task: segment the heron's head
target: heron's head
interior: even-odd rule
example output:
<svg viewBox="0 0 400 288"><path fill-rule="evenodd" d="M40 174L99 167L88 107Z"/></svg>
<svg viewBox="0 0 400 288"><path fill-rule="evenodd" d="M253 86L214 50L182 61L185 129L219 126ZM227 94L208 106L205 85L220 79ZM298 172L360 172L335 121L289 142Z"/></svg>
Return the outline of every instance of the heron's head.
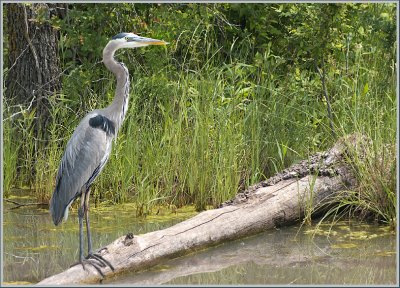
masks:
<svg viewBox="0 0 400 288"><path fill-rule="evenodd" d="M133 33L120 33L116 35L109 41L114 43L115 44L117 49L124 48L131 48L142 47L150 45L167 45L168 43L162 40L155 39L143 37L137 35Z"/></svg>

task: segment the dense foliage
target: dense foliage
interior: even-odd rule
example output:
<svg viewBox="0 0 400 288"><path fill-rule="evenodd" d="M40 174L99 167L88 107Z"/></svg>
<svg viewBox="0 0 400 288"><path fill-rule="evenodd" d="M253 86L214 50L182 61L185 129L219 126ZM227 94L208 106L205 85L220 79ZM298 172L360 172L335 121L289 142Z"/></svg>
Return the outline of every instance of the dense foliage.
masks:
<svg viewBox="0 0 400 288"><path fill-rule="evenodd" d="M364 212L373 210L375 216L391 222L395 216L396 63L396 5L387 3L305 4L70 4L66 19L48 19L60 33L60 51L63 75L63 90L51 99L54 122L48 132L52 139L39 155L31 155L33 142L28 128L35 111L26 111L18 121L9 121L5 111L5 192L13 186L32 185L40 197L47 200L52 193L54 176L65 145L77 124L87 111L108 105L113 97L115 80L101 62L102 49L110 37L124 30L170 42L166 48L152 47L119 52L117 57L128 66L132 77L130 110L109 162L94 186L96 201L136 201L139 214L148 214L154 204L182 205L193 202L200 211L208 205L216 206L250 184L260 181L298 160L332 145L336 138L349 133L360 132L374 140L368 156L377 161L369 162L368 169L357 169L364 187L350 196L358 199L365 192L366 200L347 199L349 203ZM384 164L386 173L376 174L382 167L371 162Z"/></svg>

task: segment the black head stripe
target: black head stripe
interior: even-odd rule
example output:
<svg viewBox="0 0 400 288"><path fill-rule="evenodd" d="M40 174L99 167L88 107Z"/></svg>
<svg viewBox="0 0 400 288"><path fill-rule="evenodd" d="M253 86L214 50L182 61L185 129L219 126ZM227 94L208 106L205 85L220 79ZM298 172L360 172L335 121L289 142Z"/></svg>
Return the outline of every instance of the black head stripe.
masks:
<svg viewBox="0 0 400 288"><path fill-rule="evenodd" d="M124 38L126 36L130 34L128 33L122 32L124 33L120 33L112 37L112 40Z"/></svg>
<svg viewBox="0 0 400 288"><path fill-rule="evenodd" d="M101 129L109 135L115 135L115 124L113 121L102 115L96 115L96 116L89 119L89 125L93 128Z"/></svg>

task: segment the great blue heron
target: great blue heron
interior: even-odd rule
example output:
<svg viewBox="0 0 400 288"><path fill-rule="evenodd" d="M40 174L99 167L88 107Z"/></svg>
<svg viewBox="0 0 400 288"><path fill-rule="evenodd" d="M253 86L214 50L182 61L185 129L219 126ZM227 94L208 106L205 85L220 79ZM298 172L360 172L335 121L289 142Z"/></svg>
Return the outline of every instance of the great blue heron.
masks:
<svg viewBox="0 0 400 288"><path fill-rule="evenodd" d="M86 262L91 264L102 274L98 266L87 259L96 259L101 267L105 267L104 261L113 270L112 265L100 256L92 251L89 216L89 202L90 188L93 182L103 169L109 157L113 140L116 136L124 120L128 108L129 90L129 72L125 65L115 60L114 55L117 50L123 48L133 48L151 45L167 45L165 41L143 37L130 33L119 33L110 40L103 50L103 63L117 77L117 85L114 99L110 105L103 109L98 109L88 113L78 125L67 145L59 167L54 191L50 203L50 211L54 224L57 225L67 219L69 207L79 197L81 201L78 211L79 221L79 261L82 265ZM88 256L84 259L83 252L83 217L85 217L87 234L88 250Z"/></svg>

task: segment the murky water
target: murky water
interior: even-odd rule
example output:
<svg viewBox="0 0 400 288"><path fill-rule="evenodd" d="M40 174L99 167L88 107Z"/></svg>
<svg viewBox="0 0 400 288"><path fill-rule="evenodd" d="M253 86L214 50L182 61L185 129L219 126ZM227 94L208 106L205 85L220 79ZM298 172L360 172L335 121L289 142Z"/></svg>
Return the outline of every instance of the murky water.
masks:
<svg viewBox="0 0 400 288"><path fill-rule="evenodd" d="M222 244L218 246L165 262L149 270L138 273L128 273L102 282L106 284L154 285L159 284L276 284L358 284L362 285L396 284L396 236L388 227L348 222L341 222L334 225L308 226L294 226L271 230L254 236ZM13 206L5 203L3 234L4 238L4 282L9 283L35 283L46 277L62 271L78 259L78 223L76 211L71 212L68 222L56 228L52 223L47 210L27 207L11 210L7 209ZM163 217L153 217L143 220L134 217L135 211L127 205L91 210L92 233L94 248L102 247L117 238L130 232L140 234L168 227L189 217L194 212L179 213L165 221Z"/></svg>
<svg viewBox="0 0 400 288"><path fill-rule="evenodd" d="M77 211L75 206L70 213L67 221L58 226L54 226L48 210L30 206L11 209L14 205L3 201L4 205L3 222L3 248L4 260L3 267L4 283L9 284L25 284L38 282L45 278L63 271L79 259L79 231ZM105 207L91 208L90 213L91 232L94 250L109 244L119 237L131 232L135 235L143 234L148 232L166 228L184 220L196 214L194 208L190 207L171 213L171 209L161 208L158 215L141 218L135 217L136 211L131 204ZM17 197L11 199L20 203L36 202L23 192ZM170 214L166 217L162 215ZM84 229L85 238L86 233Z"/></svg>

